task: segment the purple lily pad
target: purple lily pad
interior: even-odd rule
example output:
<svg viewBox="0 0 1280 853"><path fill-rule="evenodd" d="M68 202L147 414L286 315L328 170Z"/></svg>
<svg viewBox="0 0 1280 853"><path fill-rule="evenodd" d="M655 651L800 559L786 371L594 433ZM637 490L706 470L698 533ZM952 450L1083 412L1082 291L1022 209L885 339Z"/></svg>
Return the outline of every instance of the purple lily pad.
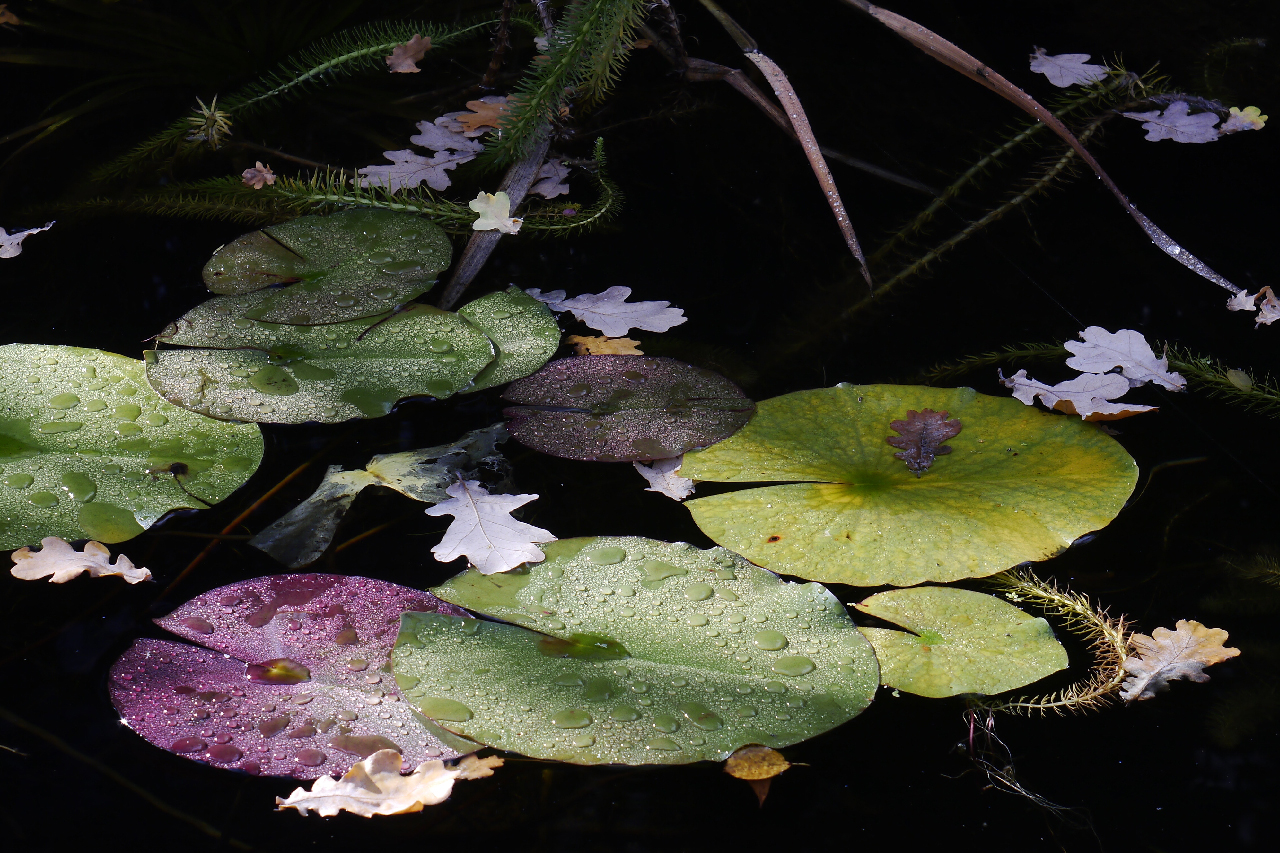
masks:
<svg viewBox="0 0 1280 853"><path fill-rule="evenodd" d="M550 455L586 461L644 461L676 457L727 438L747 423L755 412L755 405L735 384L719 374L665 357L598 355L556 360L532 375L511 384L502 398L522 405L505 409L509 433L523 444Z"/></svg>
<svg viewBox="0 0 1280 853"><path fill-rule="evenodd" d="M467 615L464 611L425 592L366 578L318 574L295 574L262 577L214 589L187 602L156 624L205 647L141 638L114 663L110 675L110 696L124 723L153 744L193 759L257 774L309 779L345 773L353 764L382 748L400 751L409 769L432 758L452 758L460 755L422 726L409 704L400 701L389 661L403 611Z"/></svg>

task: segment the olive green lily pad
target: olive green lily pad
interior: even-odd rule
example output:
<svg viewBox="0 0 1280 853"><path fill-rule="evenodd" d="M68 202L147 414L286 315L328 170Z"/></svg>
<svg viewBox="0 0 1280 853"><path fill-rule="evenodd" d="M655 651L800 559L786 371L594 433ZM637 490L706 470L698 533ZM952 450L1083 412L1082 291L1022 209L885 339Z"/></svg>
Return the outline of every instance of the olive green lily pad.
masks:
<svg viewBox="0 0 1280 853"><path fill-rule="evenodd" d="M434 284L437 274L449 264L452 250L441 228L412 214L367 209L340 212L329 216L307 216L247 234L217 249L202 273L208 289L221 294L243 294L281 283L289 286L265 291L263 299L252 304L242 316L271 322L298 325L327 324L381 314L420 295Z"/></svg>
<svg viewBox="0 0 1280 853"><path fill-rule="evenodd" d="M513 286L506 291L487 294L460 308L458 312L480 329L493 341L498 355L463 391L469 393L504 384L528 375L539 369L552 357L559 346L561 333L554 316L546 305Z"/></svg>
<svg viewBox="0 0 1280 853"><path fill-rule="evenodd" d="M216 311L202 306L189 313L165 340L219 348L148 351L146 375L158 393L177 405L216 418L282 423L329 422L385 415L402 398L418 395L446 398L461 389L494 358L494 347L488 338L460 316L425 305L412 305L406 310L383 317L320 326L278 325L249 320L219 326Z"/></svg>
<svg viewBox="0 0 1280 853"><path fill-rule="evenodd" d="M142 362L93 349L16 344L0 347L0 551L36 544L45 536L116 543L134 537L175 508L199 508L222 501L254 473L263 456L263 440L257 425L213 420L168 404L148 387Z"/></svg>
<svg viewBox="0 0 1280 853"><path fill-rule="evenodd" d="M686 501L696 523L713 540L763 566L792 576L864 586L907 585L990 575L1022 562L1052 557L1084 533L1103 527L1119 512L1136 483L1137 464L1115 440L1076 418L1036 410L1010 398L983 396L972 390L883 385L837 387L792 393L761 402L755 418L738 433L705 450L686 454L679 472L685 478L735 483L784 482ZM947 440L952 449L919 478L893 453L890 422L927 407L962 423L960 434Z"/></svg>
<svg viewBox="0 0 1280 853"><path fill-rule="evenodd" d="M1044 619L1032 616L994 596L963 589L930 586L881 592L856 605L858 610L906 628L912 633L880 628L859 628L873 645L880 663L882 685L929 697L943 697L961 694L995 694L1029 684L1068 666L1067 654Z"/></svg>
<svg viewBox="0 0 1280 853"><path fill-rule="evenodd" d="M856 716L871 702L879 680L874 652L837 601L821 584L791 584L727 551L632 537L594 537L558 541L542 546L547 559L521 572L485 576L471 569L432 591L439 597L516 625L404 613L393 665L403 697L443 727L470 739L536 757L581 763L672 764L725 759L737 748L752 743L781 747L813 737Z"/></svg>

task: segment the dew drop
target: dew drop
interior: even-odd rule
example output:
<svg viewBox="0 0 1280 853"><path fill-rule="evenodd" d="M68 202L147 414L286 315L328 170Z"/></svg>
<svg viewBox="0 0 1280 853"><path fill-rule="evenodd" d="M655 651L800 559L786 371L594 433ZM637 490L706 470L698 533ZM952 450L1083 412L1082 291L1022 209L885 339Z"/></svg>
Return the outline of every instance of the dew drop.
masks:
<svg viewBox="0 0 1280 853"><path fill-rule="evenodd" d="M566 708L555 713L551 719L552 723L559 728L570 729L583 728L592 724L593 719L589 713L580 709Z"/></svg>
<svg viewBox="0 0 1280 853"><path fill-rule="evenodd" d="M765 630L757 633L753 638L753 644L760 649L770 651L776 651L785 648L788 644L787 638L781 632L770 630Z"/></svg>

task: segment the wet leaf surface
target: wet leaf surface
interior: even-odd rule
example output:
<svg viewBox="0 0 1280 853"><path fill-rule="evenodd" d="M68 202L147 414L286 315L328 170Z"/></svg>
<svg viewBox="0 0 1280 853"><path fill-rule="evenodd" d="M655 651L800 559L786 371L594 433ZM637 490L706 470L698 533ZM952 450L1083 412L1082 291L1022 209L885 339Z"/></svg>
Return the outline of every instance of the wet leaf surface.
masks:
<svg viewBox="0 0 1280 853"><path fill-rule="evenodd" d="M305 574L261 577L209 591L155 622L161 626L205 648L143 637L111 667L110 695L123 721L152 744L191 758L256 774L308 778L345 773L356 762L381 749L396 749L411 767L433 758L450 758L460 754L433 735L399 697L390 672L389 654L402 611L464 613L427 593L371 579L335 575Z"/></svg>
<svg viewBox="0 0 1280 853"><path fill-rule="evenodd" d="M720 441L743 427L755 412L755 404L734 384L719 374L663 357L600 355L557 360L533 375L512 384L502 398L520 404L504 411L512 420L508 428L513 437L536 450L556 456L587 461L644 461L669 458Z"/></svg>
<svg viewBox="0 0 1280 853"><path fill-rule="evenodd" d="M175 507L199 508L224 500L250 477L262 459L264 441L256 425L225 423L173 406L152 391L145 378L143 362L102 351L72 347L15 344L0 347L0 487L0 550L35 544L48 535L68 540L91 538L107 543L121 542L138 535Z"/></svg>
<svg viewBox="0 0 1280 853"><path fill-rule="evenodd" d="M289 285L266 292L261 300L246 305L242 317L284 324L326 324L381 314L427 291L435 282L437 273L449 265L452 250L442 229L416 216L384 210L351 210L327 216L305 216L241 236L217 250L203 269L204 282L215 294L244 294L275 285Z"/></svg>
<svg viewBox="0 0 1280 853"><path fill-rule="evenodd" d="M1015 400L979 395L971 389L943 389L915 386L844 386L797 392L761 402L756 417L742 431L713 447L686 455L679 473L692 479L736 483L774 482L783 484L744 489L685 502L700 528L715 541L760 565L790 575L862 586L909 586L928 580L946 581L993 574L1023 561L1044 559L1061 551L1082 534L1105 526L1120 510L1136 483L1137 466L1118 442L1078 419L1034 411ZM965 427L950 443L953 451L919 479L901 463L885 438L890 423L907 409L947 411Z"/></svg>
<svg viewBox="0 0 1280 853"><path fill-rule="evenodd" d="M504 291L485 295L460 308L458 312L491 339L497 351L496 357L463 391L468 393L507 383L528 375L540 368L555 354L560 342L560 329L550 310L542 303L513 286Z"/></svg>
<svg viewBox="0 0 1280 853"><path fill-rule="evenodd" d="M726 551L632 537L590 537L546 544L546 560L518 574L485 576L471 569L434 590L442 598L515 625L427 614L405 614L394 658L396 678L407 700L449 730L484 743L536 757L581 763L672 764L725 759L741 745L758 744L779 747L810 738L857 715L870 703L879 680L873 651L830 592L818 584L790 584Z"/></svg>

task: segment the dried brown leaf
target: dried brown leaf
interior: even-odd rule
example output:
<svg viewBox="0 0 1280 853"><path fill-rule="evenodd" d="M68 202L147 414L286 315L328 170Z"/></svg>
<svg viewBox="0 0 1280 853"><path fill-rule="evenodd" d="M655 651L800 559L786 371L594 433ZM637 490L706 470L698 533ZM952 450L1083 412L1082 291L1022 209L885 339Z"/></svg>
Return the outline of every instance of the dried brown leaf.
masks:
<svg viewBox="0 0 1280 853"><path fill-rule="evenodd" d="M413 37L406 43L395 47L392 54L384 59L392 73L416 73L420 71L416 63L424 58L426 52L431 49L430 37L424 38L415 33Z"/></svg>
<svg viewBox="0 0 1280 853"><path fill-rule="evenodd" d="M62 584L87 571L91 577L121 576L130 584L152 579L149 569L135 567L127 556L119 555L113 565L109 549L97 541L88 541L81 552L77 552L72 545L59 537L45 537L41 543L41 550L34 552L28 547L20 548L12 554L14 565L11 570L11 575L24 580L35 580L50 576L50 582Z"/></svg>
<svg viewBox="0 0 1280 853"><path fill-rule="evenodd" d="M574 346L576 355L644 355L639 348L639 342L626 337L614 338L599 336L586 336L570 335L564 340Z"/></svg>
<svg viewBox="0 0 1280 853"><path fill-rule="evenodd" d="M506 98L499 102L496 98L491 102L476 100L466 102L466 107L474 112L458 114L457 120L466 131L474 131L484 127L498 128L501 120L508 112L508 104Z"/></svg>
<svg viewBox="0 0 1280 853"><path fill-rule="evenodd" d="M1239 655L1239 649L1223 646L1229 635L1226 630L1209 628L1193 620L1179 620L1174 631L1160 627L1155 629L1150 636L1135 633L1130 640L1136 653L1123 661L1123 668L1131 675L1121 686L1121 696L1127 702L1152 698L1159 692L1167 688L1170 681L1184 678L1197 682L1209 681L1209 676L1203 672L1205 667Z"/></svg>
<svg viewBox="0 0 1280 853"><path fill-rule="evenodd" d="M941 443L959 434L962 428L960 420L947 420L948 413L926 408L920 412L909 409L906 420L894 420L889 427L901 435L886 438L889 444L901 450L893 456L906 462L908 468L919 478L933 463L936 456L949 454L952 448Z"/></svg>

